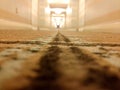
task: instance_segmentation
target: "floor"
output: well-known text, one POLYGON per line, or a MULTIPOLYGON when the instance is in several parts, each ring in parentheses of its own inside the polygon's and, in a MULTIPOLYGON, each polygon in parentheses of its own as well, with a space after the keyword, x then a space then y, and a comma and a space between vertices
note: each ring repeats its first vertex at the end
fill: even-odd
POLYGON ((32 31, 28 33, 30 34, 22 32, 21 30, 17 36, 14 36, 18 33, 12 32, 12 35, 7 34, 5 33, 10 33, 10 31, 5 32, 1 30, 0 43, 0 90, 120 90, 120 44, 119 42, 120 38, 119 34, 103 33, 95 34, 97 33, 91 32, 92 33, 86 32, 75 32, 59 31, 49 32, 45 31, 45 33, 41 32, 32 31), (26 37, 23 36, 24 33, 26 37), (102 34, 102 39, 101 37, 102 34))

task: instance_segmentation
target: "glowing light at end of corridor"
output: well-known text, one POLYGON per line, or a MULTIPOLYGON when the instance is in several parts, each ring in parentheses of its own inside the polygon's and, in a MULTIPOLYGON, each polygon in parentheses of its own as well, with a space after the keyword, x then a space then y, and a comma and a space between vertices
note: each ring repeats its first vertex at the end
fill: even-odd
POLYGON ((67 13, 70 14, 72 13, 72 8, 68 7, 66 10, 67 13))
POLYGON ((48 13, 49 14, 51 10, 49 9, 51 8, 47 7, 45 9, 45 13, 48 13))

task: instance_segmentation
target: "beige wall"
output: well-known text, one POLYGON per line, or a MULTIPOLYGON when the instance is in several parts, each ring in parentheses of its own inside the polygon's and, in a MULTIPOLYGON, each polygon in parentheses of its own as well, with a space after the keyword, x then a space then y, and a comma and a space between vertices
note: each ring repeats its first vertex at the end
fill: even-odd
POLYGON ((86 14, 85 18, 86 16, 85 22, 86 20, 86 24, 90 24, 103 23, 110 22, 119 21, 120 19, 120 0, 86 0, 86 14))
POLYGON ((20 22, 29 23, 31 22, 31 13, 30 15, 31 11, 31 4, 30 0, 0 0, 0 18, 7 19, 8 20, 12 20, 20 22))
POLYGON ((70 23, 67 25, 67 28, 72 28, 77 29, 78 28, 78 24, 79 14, 78 10, 79 8, 79 0, 70 0, 70 8, 72 8, 72 12, 69 16, 68 14, 68 18, 69 22, 66 23, 70 23))
POLYGON ((37 29, 38 27, 38 0, 31 0, 32 2, 32 11, 31 15, 32 13, 31 18, 32 21, 31 22, 34 27, 33 29, 37 29))
POLYGON ((39 29, 46 29, 50 28, 50 14, 48 13, 49 14, 45 13, 45 8, 49 6, 48 5, 47 0, 39 0, 39 20, 38 25, 39 23, 39 29))
POLYGON ((84 25, 86 30, 91 30, 95 31, 93 30, 104 31, 112 31, 110 30, 114 31, 114 30, 118 31, 120 28, 120 0, 86 0, 85 7, 85 18, 84 25))
POLYGON ((37 11, 38 7, 37 8, 38 4, 38 0, 0 0, 0 23, 3 23, 1 24, 0 25, 0 29, 11 29, 9 28, 16 29, 37 29, 38 23, 38 9, 37 11), (11 24, 14 23, 14 25, 11 24))
POLYGON ((85 0, 79 0, 79 19, 78 20, 80 21, 78 21, 81 32, 82 31, 85 24, 85 3, 86 5, 85 0))

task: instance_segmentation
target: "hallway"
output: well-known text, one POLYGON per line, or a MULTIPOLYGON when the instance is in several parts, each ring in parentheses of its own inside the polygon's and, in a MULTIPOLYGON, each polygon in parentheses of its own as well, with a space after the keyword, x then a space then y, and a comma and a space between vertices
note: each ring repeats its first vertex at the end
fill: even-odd
POLYGON ((120 90, 120 5, 120 0, 0 0, 0 90, 120 90), (12 6, 9 9, 8 6, 12 6))

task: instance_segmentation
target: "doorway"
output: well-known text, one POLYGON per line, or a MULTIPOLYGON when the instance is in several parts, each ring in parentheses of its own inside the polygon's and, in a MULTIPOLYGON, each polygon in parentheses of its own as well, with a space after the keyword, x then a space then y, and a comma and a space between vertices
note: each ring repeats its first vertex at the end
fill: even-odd
POLYGON ((51 21, 52 27, 57 28, 64 28, 65 26, 65 14, 58 14, 60 15, 55 14, 51 14, 51 21))

